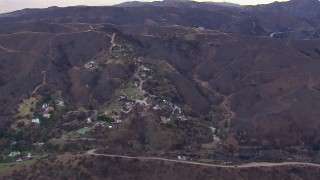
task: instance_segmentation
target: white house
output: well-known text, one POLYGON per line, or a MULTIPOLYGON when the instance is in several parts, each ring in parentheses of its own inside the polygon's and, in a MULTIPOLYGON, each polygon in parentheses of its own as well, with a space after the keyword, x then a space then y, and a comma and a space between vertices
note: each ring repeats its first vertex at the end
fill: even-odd
POLYGON ((33 118, 31 122, 36 124, 40 124, 40 119, 38 118, 34 119, 33 118))
POLYGON ((51 114, 43 114, 43 117, 49 119, 51 116, 51 114))
POLYGON ((21 154, 20 153, 19 151, 14 151, 12 152, 7 156, 11 157, 15 157, 21 154))
POLYGON ((35 142, 37 143, 33 143, 33 145, 39 147, 40 148, 45 144, 42 142, 35 142))
POLYGON ((91 124, 92 122, 91 118, 87 118, 87 124, 91 124))
POLYGON ((186 161, 187 159, 187 157, 185 156, 178 156, 178 159, 181 160, 186 161))
POLYGON ((60 106, 60 107, 64 106, 64 101, 60 100, 56 100, 56 105, 60 106))
POLYGON ((42 109, 47 109, 48 105, 48 103, 47 105, 46 103, 42 105, 42 109))
POLYGON ((27 159, 31 159, 32 157, 31 153, 29 151, 27 155, 25 158, 27 159))
POLYGON ((152 70, 147 67, 142 67, 141 70, 144 71, 150 71, 152 70))
POLYGON ((153 107, 153 110, 161 110, 162 109, 157 103, 157 105, 153 107))

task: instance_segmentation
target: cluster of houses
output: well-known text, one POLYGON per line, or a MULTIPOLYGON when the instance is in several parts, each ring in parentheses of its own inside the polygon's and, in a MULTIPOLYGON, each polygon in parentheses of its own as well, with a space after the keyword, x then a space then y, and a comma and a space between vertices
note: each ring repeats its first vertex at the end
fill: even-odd
POLYGON ((209 128, 212 130, 213 137, 213 141, 216 145, 217 144, 221 145, 222 144, 222 140, 218 137, 216 135, 218 130, 216 128, 212 127, 209 128))
MULTIPOLYGON (((50 119, 51 115, 50 112, 54 111, 55 109, 54 107, 46 103, 44 103, 41 107, 42 111, 41 113, 44 118, 49 119, 50 119)), ((64 101, 60 100, 56 100, 55 103, 55 105, 60 107, 64 107, 64 101)), ((31 123, 36 124, 40 124, 41 121, 40 120, 38 117, 36 117, 31 120, 31 123)))
POLYGON ((16 161, 16 162, 20 162, 24 160, 28 160, 32 158, 32 156, 30 152, 28 152, 26 156, 22 158, 19 156, 21 155, 20 151, 14 151, 12 152, 8 155, 8 156, 12 158, 17 158, 16 161))
POLYGON ((150 69, 147 67, 142 65, 140 68, 140 70, 138 74, 138 76, 142 77, 140 78, 145 78, 150 75, 151 69, 150 69))
MULTIPOLYGON (((144 98, 138 99, 133 99, 133 97, 129 97, 125 94, 119 95, 117 99, 115 99, 113 103, 119 105, 119 108, 114 109, 107 112, 105 114, 113 119, 113 122, 97 122, 92 125, 92 128, 83 128, 76 131, 81 134, 84 134, 89 131, 98 131, 104 128, 108 128, 110 129, 114 127, 114 125, 120 123, 125 119, 129 117, 130 112, 132 112, 135 107, 139 108, 143 108, 142 115, 146 112, 151 111, 161 119, 162 123, 166 123, 170 121, 173 116, 183 121, 188 120, 182 113, 181 108, 173 103, 166 100, 163 100, 156 96, 148 93, 143 90, 142 87, 144 81, 143 79, 150 77, 152 70, 146 66, 142 64, 142 60, 138 58, 139 68, 133 83, 135 84, 136 88, 140 90, 144 98)), ((97 64, 93 61, 91 61, 87 64, 89 68, 94 68, 97 64)), ((92 124, 92 119, 87 117, 87 124, 92 124)))
POLYGON ((162 101, 158 103, 154 106, 153 106, 152 110, 159 116, 163 124, 164 123, 168 123, 174 115, 177 115, 177 118, 182 121, 184 121, 188 119, 183 115, 182 114, 181 108, 173 103, 165 100, 162 100, 162 101))

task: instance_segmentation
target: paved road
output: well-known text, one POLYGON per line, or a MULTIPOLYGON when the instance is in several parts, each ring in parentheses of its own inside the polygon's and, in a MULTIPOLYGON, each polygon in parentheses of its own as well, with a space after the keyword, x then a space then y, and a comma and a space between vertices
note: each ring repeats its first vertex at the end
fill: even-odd
POLYGON ((238 165, 237 166, 233 165, 218 165, 201 163, 197 162, 187 161, 176 160, 163 158, 151 157, 143 157, 137 156, 139 157, 125 156, 117 155, 103 154, 99 154, 94 152, 98 149, 93 149, 88 151, 87 152, 86 154, 90 155, 108 157, 114 157, 126 159, 130 159, 149 160, 162 161, 178 163, 188 164, 204 166, 211 167, 230 168, 244 168, 263 167, 271 167, 286 166, 290 166, 297 165, 302 166, 319 167, 320 169, 320 164, 309 163, 299 162, 287 162, 277 163, 259 162, 254 162, 246 164, 238 165))

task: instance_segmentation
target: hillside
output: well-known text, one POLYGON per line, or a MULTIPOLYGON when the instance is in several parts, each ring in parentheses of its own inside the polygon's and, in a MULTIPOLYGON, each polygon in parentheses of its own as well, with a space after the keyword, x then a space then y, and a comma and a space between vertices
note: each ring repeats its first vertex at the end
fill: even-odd
POLYGON ((319 73, 320 65, 320 32, 317 15, 305 15, 320 8, 316 1, 306 1, 302 9, 298 1, 294 1, 249 7, 233 7, 188 1, 175 1, 155 2, 163 4, 131 7, 82 7, 52 8, 22 13, 11 13, 10 17, 0 17, 0 176, 19 178, 46 178, 53 175, 68 179, 73 173, 85 177, 111 177, 142 179, 135 171, 163 179, 172 175, 173 179, 198 179, 209 179, 213 177, 220 179, 231 179, 236 176, 246 179, 266 178, 289 179, 296 177, 314 177, 318 174, 320 131, 319 115, 320 89, 319 73), (283 11, 277 7, 299 8, 299 14, 291 14, 297 10, 283 11), (70 173, 65 173, 66 162, 70 167, 70 173), (254 162, 261 162, 256 166, 246 165, 254 162), (130 167, 126 173, 119 175, 126 167, 130 167), (189 171, 197 165, 198 172, 189 171), (155 159, 143 160, 147 157, 156 157, 155 159), (151 173, 151 168, 160 170, 151 173), (140 157, 131 160, 126 157, 140 157), (165 3, 175 3, 174 7, 165 3), (166 159, 162 163, 157 158, 166 159), (96 148, 100 154, 93 153, 96 148), (120 157, 110 158, 112 154, 120 157), (210 166, 201 163, 215 164, 210 166))

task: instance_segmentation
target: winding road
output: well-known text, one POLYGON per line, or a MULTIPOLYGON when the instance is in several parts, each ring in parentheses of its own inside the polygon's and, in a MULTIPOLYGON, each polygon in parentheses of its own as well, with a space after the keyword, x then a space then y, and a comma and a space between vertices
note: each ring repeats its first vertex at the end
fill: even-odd
MULTIPOLYGON (((52 62, 54 61, 53 48, 53 40, 59 36, 67 34, 74 34, 85 33, 92 32, 101 33, 93 30, 97 29, 95 28, 91 25, 90 24, 89 29, 83 31, 67 33, 59 33, 55 35, 51 38, 49 40, 49 45, 48 43, 49 51, 49 56, 51 60, 48 65, 48 68, 45 70, 41 71, 42 75, 43 73, 43 80, 42 84, 38 85, 34 90, 32 93, 36 93, 38 90, 39 89, 46 84, 46 73, 50 70, 52 62)), ((5 48, 1 46, 0 47, 1 48, 9 52, 20 52, 18 51, 12 50, 5 48)), ((112 44, 114 45, 115 34, 113 34, 111 41, 112 44)), ((78 28, 74 28, 71 26, 62 25, 64 26, 78 30, 78 28)), ((57 25, 61 25, 63 24, 59 24, 57 25)), ((78 68, 80 67, 76 67, 76 69, 78 68)), ((100 23, 99 25, 101 26, 100 23)), ((51 24, 53 24, 52 22, 51 24)))
POLYGON ((225 99, 224 100, 220 105, 223 106, 221 107, 227 111, 227 113, 228 117, 226 117, 229 125, 228 127, 230 126, 231 120, 235 118, 236 113, 231 110, 227 105, 229 98, 229 96, 224 95, 220 93, 215 90, 210 88, 208 82, 203 81, 198 78, 198 72, 202 66, 212 58, 215 57, 216 53, 216 48, 213 48, 213 50, 208 52, 211 52, 207 55, 206 56, 204 61, 200 64, 199 64, 194 73, 193 77, 196 83, 200 84, 203 87, 209 91, 216 95, 221 96, 225 99))

